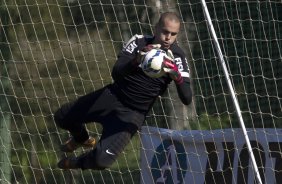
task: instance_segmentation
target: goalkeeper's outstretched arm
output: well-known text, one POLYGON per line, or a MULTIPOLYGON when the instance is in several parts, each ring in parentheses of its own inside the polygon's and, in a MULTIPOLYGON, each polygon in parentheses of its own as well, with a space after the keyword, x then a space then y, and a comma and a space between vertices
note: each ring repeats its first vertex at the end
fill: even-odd
POLYGON ((175 82, 178 94, 178 95, 180 99, 184 105, 188 105, 191 103, 192 99, 192 92, 190 84, 189 69, 188 65, 187 60, 184 56, 184 55, 182 52, 183 57, 178 57, 178 62, 177 62, 174 61, 172 53, 171 56, 165 59, 163 63, 164 67, 164 71, 168 73, 171 79, 175 82), (179 64, 177 65, 176 63, 177 63, 179 64))
POLYGON ((190 84, 190 79, 186 77, 183 77, 183 82, 180 84, 176 84, 176 88, 177 88, 178 95, 180 99, 184 105, 189 105, 191 103, 192 99, 192 92, 190 84))

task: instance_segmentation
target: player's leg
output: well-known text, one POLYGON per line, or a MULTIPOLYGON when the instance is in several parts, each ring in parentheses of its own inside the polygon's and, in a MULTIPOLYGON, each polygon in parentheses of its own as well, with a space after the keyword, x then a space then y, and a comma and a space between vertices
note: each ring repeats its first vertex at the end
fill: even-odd
POLYGON ((111 130, 112 135, 109 135, 109 133, 107 133, 109 136, 100 139, 100 140, 96 146, 96 148, 92 151, 87 152, 78 157, 68 157, 64 158, 58 163, 58 167, 64 169, 79 169, 77 168, 85 169, 104 170, 102 169, 108 168, 114 163, 120 154, 124 149, 126 146, 130 141, 132 137, 137 131, 137 127, 130 127, 130 131, 126 128, 123 130, 115 133, 111 130))
POLYGON ((130 141, 132 137, 142 125, 145 119, 145 115, 124 107, 122 105, 115 103, 119 107, 115 107, 115 114, 111 114, 111 116, 107 116, 107 120, 106 123, 103 123, 103 129, 102 136, 96 147, 93 151, 86 153, 78 157, 70 157, 62 159, 58 164, 59 167, 65 169, 73 169, 77 168, 86 169, 92 169, 99 170, 110 167, 115 161, 119 155, 130 141))
POLYGON ((106 87, 99 90, 79 98, 75 101, 70 103, 65 104, 54 114, 55 123, 61 128, 69 131, 72 137, 68 140, 61 146, 61 150, 65 152, 71 152, 81 146, 86 147, 93 147, 96 142, 94 138, 89 136, 88 132, 86 129, 84 124, 88 122, 93 121, 99 120, 98 113, 94 113, 97 111, 101 111, 106 108, 105 104, 110 104, 106 101, 100 100, 100 98, 107 99, 105 100, 110 100, 110 98, 106 97, 108 93, 106 87))
POLYGON ((79 112, 81 111, 76 111, 74 110, 80 106, 80 104, 76 102, 80 101, 78 99, 77 101, 65 104, 60 107, 60 109, 58 109, 54 115, 54 118, 56 125, 63 129, 68 130, 72 136, 75 141, 76 142, 81 143, 87 140, 89 137, 88 133, 83 123, 83 119, 79 117, 81 117, 83 113, 79 112))

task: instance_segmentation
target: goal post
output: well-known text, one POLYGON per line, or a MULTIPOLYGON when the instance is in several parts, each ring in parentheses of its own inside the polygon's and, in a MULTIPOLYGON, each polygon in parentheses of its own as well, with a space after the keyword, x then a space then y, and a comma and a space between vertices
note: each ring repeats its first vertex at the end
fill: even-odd
MULTIPOLYGON (((0 134, 0 183, 146 183, 146 177, 156 176, 156 180, 161 183, 172 181, 187 181, 205 183, 255 183, 255 174, 259 172, 262 182, 282 183, 281 161, 282 143, 281 137, 282 127, 282 51, 282 3, 267 0, 255 1, 235 1, 205 0, 217 38, 214 39, 207 25, 207 21, 201 1, 195 0, 31 0, 1 0, 0 6, 0 134), (129 38, 136 34, 153 34, 154 26, 163 11, 173 11, 179 13, 181 20, 181 29, 176 41, 186 54, 191 73, 193 96, 192 104, 184 107, 179 100, 173 83, 171 83, 166 93, 158 98, 153 108, 148 114, 143 128, 137 133, 112 167, 103 171, 60 170, 56 165, 62 155, 58 146, 70 136, 67 132, 56 127, 53 118, 54 112, 62 105, 88 93, 99 89, 112 82, 111 71, 120 50, 129 38), (254 173, 249 151, 252 147, 258 167, 254 173), (250 145, 245 144, 244 135, 250 135, 250 145), (242 132, 241 120, 243 118, 246 131, 242 132), (240 114, 235 106, 240 106, 240 114), (226 67, 221 66, 223 59, 226 67)), ((101 126, 91 123, 86 125, 91 135, 99 138, 101 134, 101 126)), ((73 154, 77 155, 87 150, 79 149, 73 154)))
POLYGON ((213 39, 216 51, 218 55, 221 65, 223 69, 224 75, 226 79, 231 95, 233 103, 235 107, 235 108, 243 133, 251 159, 256 178, 257 178, 257 183, 262 184, 262 181, 258 168, 251 145, 247 132, 242 116, 240 107, 236 96, 228 73, 223 54, 220 46, 218 40, 214 27, 212 23, 208 8, 207 7, 205 0, 201 0, 204 12, 205 18, 206 18, 208 27, 209 27, 210 33, 213 39))

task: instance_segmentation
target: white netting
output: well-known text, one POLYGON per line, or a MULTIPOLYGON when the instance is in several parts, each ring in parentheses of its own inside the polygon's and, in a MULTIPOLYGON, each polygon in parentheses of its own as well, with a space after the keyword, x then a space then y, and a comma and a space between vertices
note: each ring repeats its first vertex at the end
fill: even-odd
MULTIPOLYGON (((111 168, 101 172, 93 171, 64 171, 57 168, 56 164, 61 156, 58 146, 67 139, 68 133, 54 126, 53 113, 63 104, 87 93, 100 88, 112 82, 110 72, 119 51, 124 43, 135 34, 151 34, 160 13, 168 10, 177 11, 184 22, 178 38, 178 43, 186 53, 189 62, 193 84, 193 103, 185 108, 178 99, 174 86, 170 86, 168 92, 158 100, 152 111, 148 115, 146 124, 160 128, 209 130, 230 128, 231 130, 240 127, 227 85, 204 16, 201 3, 195 0, 168 0, 164 1, 146 0, 66 0, 62 1, 54 0, 2 0, 0 6, 0 137, 1 182, 17 183, 139 183, 141 170, 139 133, 131 142, 115 164, 111 168)), ((275 1, 212 1, 208 0, 207 4, 227 65, 232 83, 241 108, 244 121, 248 128, 262 128, 262 133, 265 128, 279 129, 282 124, 282 107, 281 103, 282 89, 281 63, 282 27, 282 3, 275 1)), ((92 135, 100 137, 100 127, 92 124, 87 127, 92 135)), ((269 170, 278 172, 276 167, 269 170)), ((277 137, 282 135, 277 131, 277 137)), ((280 146, 276 152, 281 152, 280 146)), ((198 154, 209 154, 205 152, 198 154)), ((205 164, 202 169, 206 169, 205 164)))

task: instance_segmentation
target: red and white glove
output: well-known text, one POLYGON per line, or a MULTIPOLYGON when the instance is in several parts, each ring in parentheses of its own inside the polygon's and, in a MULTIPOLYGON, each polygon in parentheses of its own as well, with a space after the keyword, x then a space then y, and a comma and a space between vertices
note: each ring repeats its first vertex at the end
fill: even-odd
POLYGON ((174 63, 173 59, 169 57, 165 57, 163 63, 163 70, 167 73, 168 73, 171 79, 173 79, 176 83, 177 84, 181 84, 183 81, 183 79, 178 69, 178 66, 174 63))
POLYGON ((153 49, 157 49, 161 48, 161 45, 159 44, 148 44, 150 45, 146 45, 145 47, 138 51, 138 54, 135 61, 137 64, 141 64, 141 62, 142 62, 144 58, 147 53, 148 52, 152 50, 153 49))

